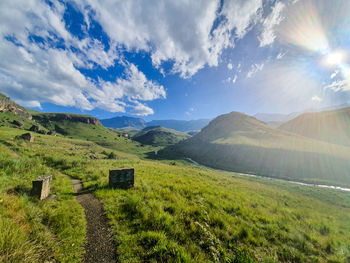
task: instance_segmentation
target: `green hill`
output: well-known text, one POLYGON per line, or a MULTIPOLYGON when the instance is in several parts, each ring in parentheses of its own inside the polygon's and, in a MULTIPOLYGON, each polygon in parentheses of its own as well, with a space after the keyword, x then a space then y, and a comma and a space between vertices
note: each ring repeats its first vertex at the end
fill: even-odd
POLYGON ((133 140, 137 141, 143 144, 146 144, 156 146, 166 146, 173 145, 177 143, 190 137, 188 134, 169 129, 163 127, 157 126, 155 127, 148 127, 146 128, 134 135, 133 140))
POLYGON ((350 205, 349 195, 338 191, 308 187, 262 179, 250 178, 172 161, 149 161, 119 150, 118 144, 113 151, 119 158, 112 160, 105 158, 104 152, 110 150, 90 141, 65 138, 60 136, 37 135, 34 142, 30 143, 13 139, 24 132, 19 129, 0 127, 0 167, 1 171, 0 198, 0 262, 81 262, 84 254, 85 221, 84 212, 74 197, 69 180, 65 175, 82 179, 85 188, 91 191, 101 200, 112 228, 119 262, 307 262, 346 262, 350 254, 350 205), (135 188, 127 190, 108 189, 108 169, 134 166, 136 172, 135 188), (53 174, 52 195, 48 200, 39 201, 30 196, 31 180, 42 174, 53 174), (89 154, 97 155, 98 159, 90 160, 89 154))
POLYGON ((342 109, 311 113, 307 113, 303 114, 292 120, 280 126, 280 129, 284 130, 298 134, 315 139, 337 144, 343 145, 350 146, 350 107, 342 108, 342 109))
POLYGON ((252 117, 235 112, 217 117, 198 134, 189 139, 163 151, 163 156, 180 158, 189 157, 202 164, 216 168, 240 172, 307 182, 311 182, 350 185, 350 176, 348 172, 350 168, 350 148, 342 146, 314 140, 277 129, 273 129, 262 122, 252 117))

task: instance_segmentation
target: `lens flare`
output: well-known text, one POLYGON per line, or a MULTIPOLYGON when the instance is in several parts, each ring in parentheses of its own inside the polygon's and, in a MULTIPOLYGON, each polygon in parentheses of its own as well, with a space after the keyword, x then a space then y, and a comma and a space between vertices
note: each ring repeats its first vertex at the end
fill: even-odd
POLYGON ((310 51, 318 52, 326 54, 329 50, 329 44, 317 9, 313 1, 309 1, 301 1, 292 6, 288 14, 288 18, 284 21, 278 31, 281 41, 291 45, 297 46, 310 51))

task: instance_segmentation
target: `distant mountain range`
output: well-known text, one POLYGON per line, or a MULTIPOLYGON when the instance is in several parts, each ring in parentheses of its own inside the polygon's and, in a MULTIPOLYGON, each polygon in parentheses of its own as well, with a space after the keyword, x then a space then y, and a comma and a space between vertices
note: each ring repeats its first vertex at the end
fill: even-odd
POLYGON ((112 128, 121 128, 130 127, 138 129, 142 129, 146 127, 155 126, 160 126, 182 132, 195 130, 199 130, 206 126, 210 121, 210 119, 188 120, 190 121, 182 120, 154 120, 149 122, 145 122, 142 118, 138 118, 123 116, 121 117, 116 117, 108 119, 101 120, 102 124, 107 127, 112 128))
POLYGON ((258 113, 254 115, 253 116, 253 117, 270 125, 275 127, 280 125, 281 124, 289 121, 305 113, 314 113, 326 111, 336 110, 345 108, 350 106, 350 103, 343 103, 345 104, 336 105, 318 109, 310 109, 298 112, 294 112, 287 114, 267 113, 258 113))
POLYGON ((101 122, 105 127, 114 128, 121 128, 130 127, 138 129, 142 129, 146 127, 147 126, 145 121, 141 118, 137 118, 131 117, 124 116, 120 117, 114 117, 109 119, 105 119, 101 120, 101 122))

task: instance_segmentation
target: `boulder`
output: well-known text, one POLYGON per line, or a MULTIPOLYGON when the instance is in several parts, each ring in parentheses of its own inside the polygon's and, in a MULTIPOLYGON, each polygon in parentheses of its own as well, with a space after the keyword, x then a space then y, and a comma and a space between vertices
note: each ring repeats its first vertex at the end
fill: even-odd
POLYGON ((31 142, 34 142, 34 138, 35 138, 33 134, 31 133, 24 133, 26 134, 22 134, 21 136, 18 136, 18 138, 31 142))
POLYGON ((39 132, 41 129, 39 125, 32 125, 30 129, 28 130, 35 132, 39 132))
POLYGON ((24 125, 21 121, 17 120, 15 120, 11 123, 20 128, 23 128, 24 126, 24 125))

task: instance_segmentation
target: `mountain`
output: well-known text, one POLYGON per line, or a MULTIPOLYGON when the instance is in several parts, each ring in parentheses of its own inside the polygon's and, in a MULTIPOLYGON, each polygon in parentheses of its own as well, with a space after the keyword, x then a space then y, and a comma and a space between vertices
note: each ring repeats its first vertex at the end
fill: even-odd
POLYGON ((288 121, 296 117, 302 113, 298 112, 295 112, 293 113, 287 114, 283 114, 265 113, 258 113, 254 115, 255 118, 261 121, 273 124, 270 126, 276 126, 276 123, 283 123, 288 121))
POLYGON ((210 121, 210 119, 200 119, 196 120, 188 120, 190 121, 182 120, 154 120, 146 123, 147 126, 160 126, 178 131, 182 131, 182 132, 194 130, 200 130, 207 125, 210 121))
POLYGON ((149 122, 145 122, 142 118, 138 118, 123 116, 121 117, 117 117, 106 119, 101 120, 102 124, 106 127, 113 128, 124 128, 128 127, 131 128, 142 129, 148 127, 160 126, 178 131, 182 131, 183 132, 193 130, 199 130, 206 126, 209 123, 210 119, 206 119, 190 120, 189 121, 183 120, 154 120, 149 122))
POLYGON ((133 137, 133 140, 135 140, 143 144, 146 144, 156 146, 166 146, 173 145, 190 137, 190 135, 170 129, 165 128, 160 126, 154 126, 152 127, 148 127, 144 129, 138 133, 133 137))
POLYGON ((101 120, 102 124, 106 127, 113 128, 119 128, 130 127, 140 129, 142 129, 146 127, 146 123, 142 118, 138 118, 123 116, 121 117, 116 117, 108 119, 105 119, 101 120))
POLYGON ((165 157, 187 158, 188 157, 202 164, 216 168, 238 172, 255 174, 265 176, 281 178, 309 182, 341 184, 350 185, 350 177, 348 173, 350 166, 350 148, 322 142, 281 130, 272 128, 260 121, 252 117, 237 112, 233 112, 218 117, 212 121, 199 133, 193 137, 174 146, 166 149, 159 153, 165 157))
POLYGON ((350 146, 350 107, 340 109, 318 112, 309 113, 305 113, 290 121, 280 126, 280 129, 302 135, 311 138, 327 142, 332 143, 343 145, 350 146))

